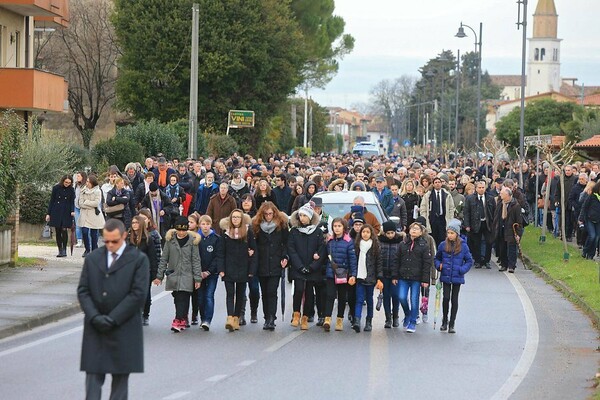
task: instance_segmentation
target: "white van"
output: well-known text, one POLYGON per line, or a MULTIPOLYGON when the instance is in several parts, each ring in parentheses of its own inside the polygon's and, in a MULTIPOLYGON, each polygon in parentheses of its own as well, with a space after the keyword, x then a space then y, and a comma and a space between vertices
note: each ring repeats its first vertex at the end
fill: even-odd
POLYGON ((380 148, 377 144, 370 142, 359 142, 353 147, 352 153, 366 158, 369 158, 373 156, 379 156, 381 153, 380 148))

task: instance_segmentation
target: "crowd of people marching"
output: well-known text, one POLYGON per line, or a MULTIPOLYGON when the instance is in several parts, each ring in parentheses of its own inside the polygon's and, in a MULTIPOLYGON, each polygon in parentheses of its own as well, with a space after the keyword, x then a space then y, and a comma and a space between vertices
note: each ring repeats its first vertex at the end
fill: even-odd
MULTIPOLYGON (((578 163, 563 168, 565 201, 561 201, 559 171, 554 171, 545 163, 538 168, 530 162, 525 163, 464 159, 445 161, 442 157, 428 160, 421 157, 377 157, 367 160, 351 155, 324 155, 307 157, 279 156, 265 160, 233 155, 227 159, 183 160, 149 157, 144 164, 129 163, 123 171, 112 165, 103 178, 84 172, 64 176, 53 188, 46 219, 55 230, 59 257, 66 257, 70 229, 75 223, 77 247, 85 247, 84 257, 97 248, 99 234, 107 219, 120 219, 129 231, 128 242, 149 257, 150 283, 160 285, 166 278, 166 290, 172 291, 176 311, 170 328, 177 333, 196 324, 208 332, 213 318, 215 292, 220 278, 225 287, 227 312, 226 330, 234 331, 246 324, 246 309, 250 308, 250 323, 257 323, 261 299, 265 330, 275 330, 279 292, 285 270, 294 287, 291 325, 306 331, 313 322, 327 330, 343 331, 346 314, 354 331, 371 331, 375 297, 380 297, 385 313, 385 329, 402 327, 411 334, 419 323, 429 321, 429 286, 441 280, 443 292, 441 331, 454 333, 460 289, 470 268, 491 269, 492 249, 498 259, 499 271, 516 271, 518 246, 525 225, 533 222, 536 211, 541 225, 545 197, 549 197, 547 227, 556 236, 561 234, 559 214, 565 213, 565 235, 570 242, 574 234, 585 258, 595 258, 600 240, 600 182, 599 163, 578 163), (326 215, 318 191, 356 191, 353 203, 344 217, 326 215), (394 220, 379 221, 366 207, 362 192, 373 191, 386 214, 394 220), (367 305, 363 324, 363 304, 367 305)), ((143 325, 149 324, 151 299, 149 292, 143 312, 143 325)))

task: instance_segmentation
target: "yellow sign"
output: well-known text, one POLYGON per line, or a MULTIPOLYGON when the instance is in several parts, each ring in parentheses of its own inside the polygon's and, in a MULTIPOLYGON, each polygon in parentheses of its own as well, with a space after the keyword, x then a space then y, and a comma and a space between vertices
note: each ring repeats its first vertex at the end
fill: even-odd
POLYGON ((230 110, 228 118, 228 128, 250 128, 254 127, 255 121, 255 115, 254 111, 236 110, 230 110))

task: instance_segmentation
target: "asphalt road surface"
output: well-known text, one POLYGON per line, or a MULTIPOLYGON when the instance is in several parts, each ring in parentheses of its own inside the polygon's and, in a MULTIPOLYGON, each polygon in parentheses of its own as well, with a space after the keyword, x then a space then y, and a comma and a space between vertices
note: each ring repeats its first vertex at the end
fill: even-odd
MULTIPOLYGON (((433 329, 434 288, 431 293, 429 322, 418 325, 416 333, 409 334, 400 329, 383 329, 384 311, 376 312, 373 332, 356 334, 346 322, 343 332, 326 332, 313 325, 304 333, 289 325, 291 310, 291 287, 287 286, 288 300, 285 322, 279 314, 275 332, 262 331, 262 321, 242 327, 241 331, 230 333, 225 330, 225 288, 220 282, 216 294, 217 302, 215 316, 210 333, 194 327, 176 335, 169 329, 174 310, 171 296, 160 288, 153 288, 154 300, 149 327, 145 327, 145 373, 132 375, 130 379, 130 399, 386 399, 409 398, 456 399, 584 399, 592 395, 591 382, 598 368, 598 337, 588 318, 531 272, 519 269, 514 276, 492 270, 472 270, 467 276, 467 284, 462 287, 455 335, 441 332, 433 329)), ((0 391, 2 399, 40 400, 84 399, 84 373, 78 371, 82 331, 82 314, 39 329, 0 341, 0 391)), ((111 381, 108 377, 103 396, 107 399, 111 381)))

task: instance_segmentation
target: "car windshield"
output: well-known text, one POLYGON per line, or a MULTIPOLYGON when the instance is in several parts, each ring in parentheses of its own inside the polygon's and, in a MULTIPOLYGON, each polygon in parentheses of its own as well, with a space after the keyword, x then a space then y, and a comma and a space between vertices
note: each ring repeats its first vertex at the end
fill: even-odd
POLYGON ((354 154, 364 157, 378 156, 379 154, 380 153, 376 150, 368 150, 364 149, 366 150, 354 150, 353 153, 354 154))
MULTIPOLYGON (((347 214, 350 210, 351 205, 346 203, 323 203, 323 209, 324 213, 333 217, 342 217, 347 214)), ((384 220, 379 209, 376 205, 366 205, 366 209, 370 212, 374 214, 379 222, 383 224, 384 220)))

